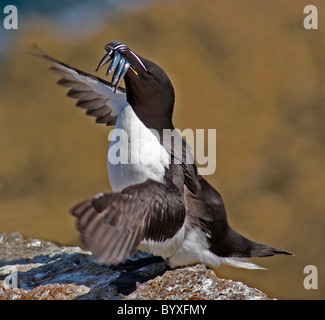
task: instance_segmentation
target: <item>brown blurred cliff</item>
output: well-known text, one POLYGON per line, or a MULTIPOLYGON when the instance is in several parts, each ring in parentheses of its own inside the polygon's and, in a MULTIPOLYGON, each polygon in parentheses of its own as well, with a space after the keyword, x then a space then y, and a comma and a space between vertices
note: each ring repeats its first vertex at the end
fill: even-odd
POLYGON ((303 23, 305 1, 288 2, 277 0, 272 2, 252 0, 188 1, 161 2, 150 8, 116 17, 97 33, 81 39, 68 39, 52 30, 52 26, 35 18, 31 26, 25 30, 21 27, 18 41, 5 61, 0 87, 0 232, 20 231, 25 237, 35 237, 66 245, 78 244, 78 233, 68 211, 77 202, 101 192, 110 191, 106 168, 107 136, 110 129, 102 125, 95 125, 93 118, 86 117, 81 109, 74 107, 75 101, 65 97, 66 90, 55 85, 58 77, 47 70, 47 63, 28 54, 30 44, 36 43, 49 54, 69 64, 92 73, 104 52, 103 46, 112 39, 124 42, 137 53, 159 63, 170 76, 176 91, 174 125, 181 129, 217 129, 217 168, 215 174, 207 178, 223 196, 231 225, 249 238, 294 252, 296 257, 279 257, 255 260, 270 271, 250 271, 220 267, 220 276, 242 281, 265 292, 271 297, 318 299, 325 298, 325 243, 324 238, 325 210, 325 124, 325 31, 323 27, 325 2, 312 1, 318 8, 320 23, 319 30, 304 30, 303 23), (305 290, 303 286, 303 268, 310 263, 318 267, 319 274, 319 290, 305 290))

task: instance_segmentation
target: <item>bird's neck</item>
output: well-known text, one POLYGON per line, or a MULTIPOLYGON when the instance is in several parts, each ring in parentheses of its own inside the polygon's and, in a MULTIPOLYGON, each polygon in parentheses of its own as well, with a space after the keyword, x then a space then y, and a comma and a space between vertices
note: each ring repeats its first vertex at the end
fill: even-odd
POLYGON ((148 128, 157 130, 159 133, 163 133, 163 129, 174 129, 172 121, 172 113, 167 113, 164 107, 142 104, 135 104, 130 103, 133 109, 137 116, 144 124, 148 128))
POLYGON ((144 96, 140 94, 138 95, 130 94, 132 95, 127 95, 127 101, 132 107, 137 116, 144 124, 148 128, 157 130, 159 133, 163 133, 163 129, 175 129, 172 122, 173 108, 173 103, 163 103, 163 100, 158 97, 160 96, 154 96, 144 99, 144 96))

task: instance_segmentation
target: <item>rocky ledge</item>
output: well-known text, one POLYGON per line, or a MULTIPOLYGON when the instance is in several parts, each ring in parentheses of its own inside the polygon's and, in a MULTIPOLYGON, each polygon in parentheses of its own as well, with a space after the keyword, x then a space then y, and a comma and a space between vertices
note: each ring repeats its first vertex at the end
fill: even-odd
POLYGON ((0 300, 39 300, 102 299, 119 300, 123 299, 132 300, 150 299, 178 300, 196 299, 203 300, 266 300, 270 299, 265 294, 255 288, 251 288, 240 282, 218 278, 213 271, 202 265, 191 266, 174 270, 167 270, 165 262, 155 261, 154 257, 144 251, 137 251, 127 264, 118 268, 106 267, 97 264, 90 259, 90 252, 85 251, 78 247, 60 247, 50 242, 36 239, 24 239, 18 232, 10 234, 0 234, 0 300), (134 270, 130 271, 131 262, 137 262, 144 258, 153 260, 149 265, 139 266, 134 270))

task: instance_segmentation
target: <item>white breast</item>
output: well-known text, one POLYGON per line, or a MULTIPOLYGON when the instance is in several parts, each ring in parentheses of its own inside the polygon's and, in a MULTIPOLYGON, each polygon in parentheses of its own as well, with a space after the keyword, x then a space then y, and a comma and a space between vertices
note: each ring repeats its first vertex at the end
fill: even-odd
POLYGON ((169 166, 170 156, 158 140, 151 130, 147 128, 137 116, 130 105, 127 102, 118 116, 115 128, 111 138, 108 154, 108 159, 107 164, 110 183, 113 191, 117 192, 122 190, 128 186, 145 182, 149 178, 157 181, 162 182, 165 172, 165 168, 169 166))

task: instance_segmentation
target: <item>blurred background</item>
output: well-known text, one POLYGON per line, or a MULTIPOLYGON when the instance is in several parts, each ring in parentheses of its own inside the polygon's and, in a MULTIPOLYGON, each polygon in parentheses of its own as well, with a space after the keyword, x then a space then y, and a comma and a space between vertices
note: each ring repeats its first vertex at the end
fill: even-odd
POLYGON ((251 271, 221 266, 218 275, 240 281, 260 289, 272 297, 284 299, 325 299, 325 236, 324 232, 325 188, 325 2, 318 0, 311 1, 318 8, 319 30, 306 30, 303 26, 305 1, 227 0, 202 0, 144 1, 119 0, 79 1, 2 0, 0 4, 0 233, 18 231, 26 237, 40 238, 62 245, 80 245, 79 236, 68 210, 75 204, 100 192, 110 191, 106 168, 107 138, 110 128, 94 123, 94 118, 85 116, 83 110, 74 107, 75 100, 65 97, 66 89, 56 85, 57 75, 47 70, 50 64, 27 53, 31 45, 36 43, 49 54, 73 66, 92 73, 105 52, 103 46, 114 39, 124 42, 137 53, 160 64, 172 80, 176 93, 174 125, 181 129, 217 129, 217 168, 215 174, 206 177, 223 196, 231 225, 246 237, 296 253, 294 257, 280 256, 253 260, 269 271, 251 271), (18 30, 4 30, 2 10, 6 4, 16 5, 18 12, 18 30), (310 264, 318 267, 318 290, 306 290, 303 285, 305 266, 310 264))

